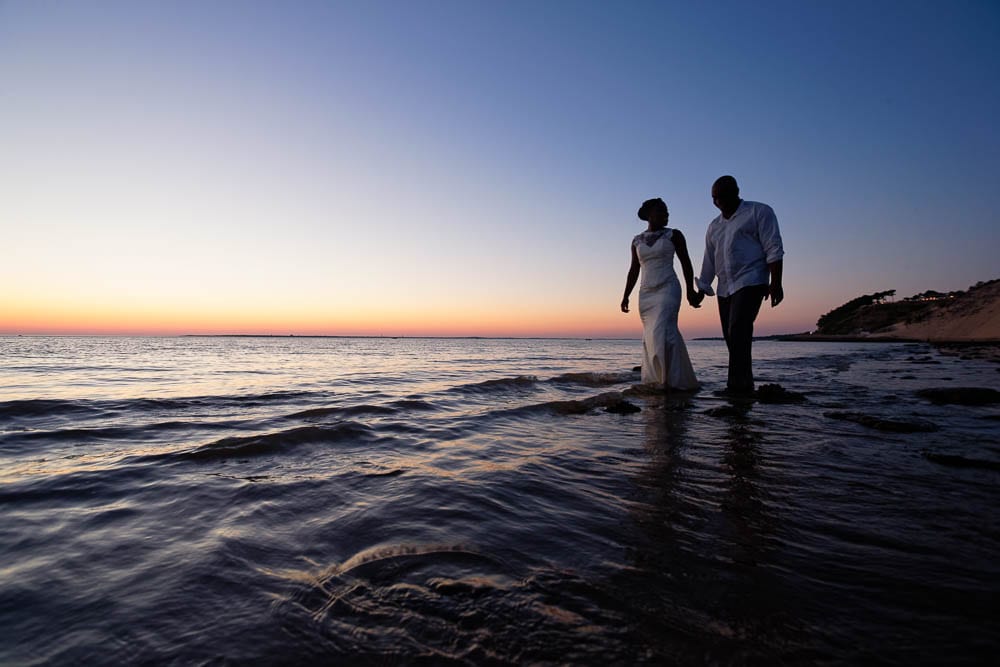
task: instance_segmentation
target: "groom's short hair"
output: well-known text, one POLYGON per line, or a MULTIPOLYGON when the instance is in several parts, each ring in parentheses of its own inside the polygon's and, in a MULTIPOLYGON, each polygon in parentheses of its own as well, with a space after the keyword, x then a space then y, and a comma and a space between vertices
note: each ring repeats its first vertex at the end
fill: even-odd
POLYGON ((717 189, 726 192, 731 192, 735 194, 739 194, 739 187, 735 178, 730 175, 725 175, 718 178, 713 185, 713 189, 717 189))

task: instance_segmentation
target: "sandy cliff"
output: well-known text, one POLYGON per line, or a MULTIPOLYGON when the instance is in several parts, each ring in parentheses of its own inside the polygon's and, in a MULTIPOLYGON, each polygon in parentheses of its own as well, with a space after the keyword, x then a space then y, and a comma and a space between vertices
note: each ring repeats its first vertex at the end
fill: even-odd
POLYGON ((1000 280, 995 280, 971 289, 953 298, 935 302, 934 307, 921 314, 920 318, 909 322, 903 321, 872 333, 872 336, 889 336, 921 340, 940 341, 1000 341, 1000 280))

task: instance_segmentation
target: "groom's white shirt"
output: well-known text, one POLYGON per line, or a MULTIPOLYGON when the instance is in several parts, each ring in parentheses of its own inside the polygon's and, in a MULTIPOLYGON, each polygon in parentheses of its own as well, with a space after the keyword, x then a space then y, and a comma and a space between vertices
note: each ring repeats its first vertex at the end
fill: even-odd
POLYGON ((700 275, 696 281, 700 290, 710 296, 715 294, 712 288, 712 281, 718 276, 717 292, 719 297, 727 297, 745 287, 756 285, 767 285, 769 281, 768 264, 783 259, 783 246, 775 214, 770 206, 757 202, 743 200, 732 216, 727 220, 720 214, 710 223, 706 234, 705 251, 700 275))

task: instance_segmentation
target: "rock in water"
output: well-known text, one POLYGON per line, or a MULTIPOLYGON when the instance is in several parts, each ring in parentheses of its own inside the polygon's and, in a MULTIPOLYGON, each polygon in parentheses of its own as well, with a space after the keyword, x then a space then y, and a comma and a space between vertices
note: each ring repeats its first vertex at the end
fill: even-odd
POLYGON ((622 392, 608 392, 583 399, 559 401, 554 401, 538 405, 533 407, 549 410, 564 415, 581 415, 602 407, 607 412, 623 414, 641 411, 638 407, 626 401, 622 396, 622 392))
POLYGON ((928 451, 922 451, 921 454, 928 460, 945 466, 965 468, 977 468, 991 470, 1000 470, 1000 462, 969 458, 957 455, 942 454, 928 451))
POLYGON ((605 409, 607 412, 617 414, 628 414, 640 412, 641 408, 625 400, 621 400, 621 401, 607 405, 605 409))
POLYGON ((764 384, 757 388, 754 396, 760 403, 777 403, 781 404, 805 402, 807 400, 804 394, 787 390, 778 384, 764 384))
POLYGON ((878 430, 889 432, 903 433, 932 432, 938 430, 937 424, 921 419, 904 420, 888 419, 855 412, 828 412, 823 415, 828 418, 857 423, 864 426, 878 430))
POLYGON ((714 417, 720 418, 731 417, 745 417, 748 411, 748 407, 743 406, 728 405, 711 408, 704 411, 704 414, 714 417))
POLYGON ((916 394, 936 404, 983 405, 1000 403, 1000 391, 988 388, 962 387, 955 388, 930 388, 918 390, 916 394))

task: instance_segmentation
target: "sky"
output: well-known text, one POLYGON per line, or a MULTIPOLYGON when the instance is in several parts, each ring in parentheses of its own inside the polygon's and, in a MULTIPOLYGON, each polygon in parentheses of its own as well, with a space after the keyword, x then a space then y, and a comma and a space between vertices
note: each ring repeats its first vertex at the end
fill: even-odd
MULTIPOLYGON (((708 223, 718 214, 710 199, 711 183, 723 173, 736 176, 744 198, 773 206, 784 238, 784 303, 761 310, 757 334, 808 331, 820 315, 861 294, 896 288, 899 297, 932 289, 947 291, 999 277, 996 195, 1000 181, 1000 3, 987 2, 638 2, 429 0, 325 2, 70 2, 0 1, 0 334, 184 334, 188 333, 639 337, 639 315, 619 312, 632 237, 646 227, 635 214, 646 198, 662 197, 671 209, 670 225, 685 233, 697 273, 708 223)), ((683 305, 679 324, 685 337, 721 336, 714 298, 698 310, 683 305)))

